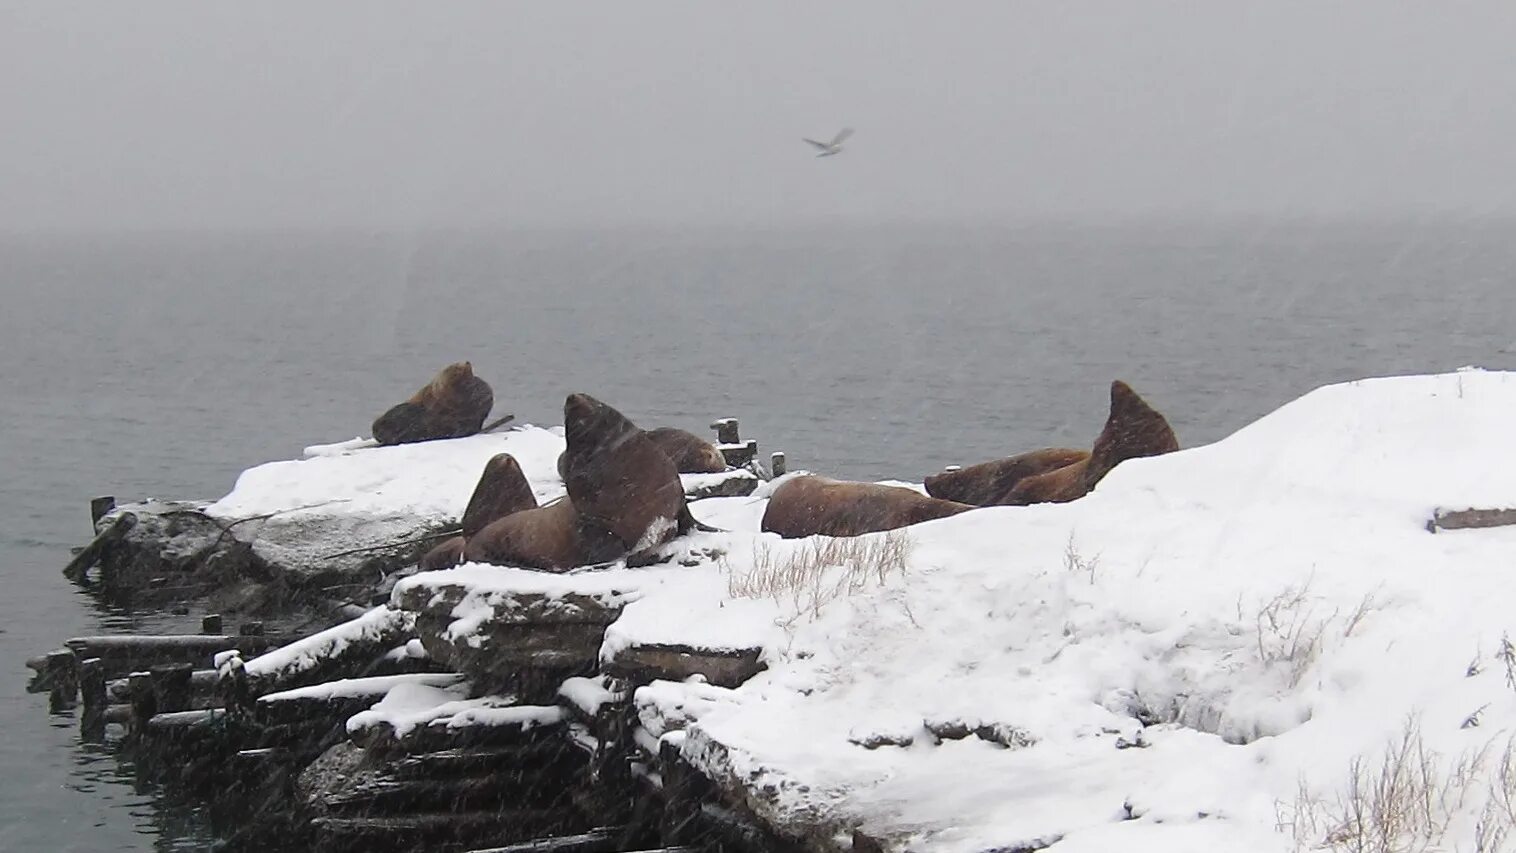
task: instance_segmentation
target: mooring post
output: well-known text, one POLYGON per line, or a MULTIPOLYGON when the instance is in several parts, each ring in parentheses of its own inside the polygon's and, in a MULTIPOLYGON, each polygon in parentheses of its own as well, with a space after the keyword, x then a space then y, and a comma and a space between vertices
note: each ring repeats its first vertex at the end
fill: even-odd
POLYGON ((239 631, 240 636, 264 636, 264 623, 260 621, 249 621, 241 624, 239 631))
POLYGON ((72 650, 60 649, 46 654, 46 668, 50 684, 50 705, 53 711, 57 711, 72 707, 75 703, 78 691, 78 682, 77 659, 72 650))
POLYGON ((223 621, 220 614, 207 614, 202 617, 200 630, 202 635, 220 635, 223 628, 223 621))
POLYGON ((776 451, 771 454, 771 473, 773 477, 783 476, 787 471, 787 466, 785 453, 781 451, 776 451))
POLYGON ((128 692, 132 715, 134 733, 140 735, 146 732, 147 723, 156 712, 156 705, 151 674, 145 671, 130 673, 128 677, 128 692))
POLYGON ((116 502, 114 496, 101 496, 92 499, 90 502, 90 510, 92 522, 92 531, 96 528, 101 518, 116 508, 116 502))
POLYGON ((79 681, 83 710, 80 720, 81 736, 87 740, 97 740, 103 735, 105 727, 105 713, 108 706, 104 662, 99 657, 82 660, 78 665, 79 681))
POLYGON ((717 443, 722 444, 736 444, 740 442, 739 435, 739 424, 737 418, 727 417, 714 421, 710 426, 717 432, 717 443))
POLYGON ((190 705, 191 691, 191 679, 195 665, 187 663, 176 663, 153 666, 149 669, 152 692, 155 704, 156 713, 170 713, 188 710, 190 705))

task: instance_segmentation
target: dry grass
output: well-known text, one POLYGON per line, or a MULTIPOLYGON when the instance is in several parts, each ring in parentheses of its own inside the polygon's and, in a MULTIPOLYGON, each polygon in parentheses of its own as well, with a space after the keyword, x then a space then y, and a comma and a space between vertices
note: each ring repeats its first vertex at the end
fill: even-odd
POLYGON ((1097 570, 1099 566, 1100 554, 1087 558, 1083 557, 1077 547, 1074 535, 1072 532, 1066 544, 1064 556, 1065 570, 1071 573, 1076 573, 1086 575, 1091 585, 1095 584, 1097 570))
MULTIPOLYGON (((1311 581, 1307 580, 1303 585, 1287 587, 1271 598, 1259 604, 1253 616, 1256 650, 1259 660, 1267 666, 1279 665, 1287 670, 1290 686, 1298 685, 1306 673, 1319 657, 1329 634, 1345 640, 1351 637, 1371 614, 1380 608, 1381 602, 1373 591, 1364 595, 1352 611, 1344 616, 1338 608, 1324 618, 1316 616, 1315 604, 1310 593, 1311 581), (1330 631, 1334 624, 1341 624, 1340 632, 1330 631)), ((1243 621, 1246 610, 1240 597, 1238 603, 1238 620, 1243 621)))
POLYGON ((752 567, 744 572, 728 569, 728 592, 732 597, 769 598, 794 605, 794 620, 806 616, 816 618, 828 603, 852 595, 872 584, 883 585, 894 575, 904 575, 913 540, 904 530, 891 530, 882 535, 847 538, 815 537, 797 545, 787 543, 776 547, 761 543, 755 550, 752 567))
MULTIPOLYGON (((1448 849, 1448 830, 1457 815, 1464 811, 1486 758, 1484 750, 1449 761, 1425 746, 1416 720, 1408 719, 1399 737, 1389 743, 1378 761, 1360 755, 1351 762, 1346 788, 1331 800, 1311 795, 1303 783, 1293 806, 1280 808, 1280 827, 1293 835, 1296 850, 1327 850, 1336 853, 1429 853, 1448 849)), ((1511 795, 1502 800, 1505 806, 1486 808, 1488 826, 1480 832, 1498 846, 1479 846, 1480 853, 1495 853, 1512 823, 1511 795)))

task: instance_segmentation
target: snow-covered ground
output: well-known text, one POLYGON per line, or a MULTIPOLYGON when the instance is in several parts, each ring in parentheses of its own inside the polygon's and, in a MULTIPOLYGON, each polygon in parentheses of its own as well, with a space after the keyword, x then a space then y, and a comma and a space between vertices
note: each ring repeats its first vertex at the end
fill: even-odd
POLYGON ((237 535, 250 541, 265 561, 294 570, 322 568, 333 563, 329 556, 352 550, 388 545, 458 522, 488 459, 499 453, 511 453, 518 461, 540 504, 565 493, 556 471, 556 460, 564 445, 562 430, 525 425, 511 430, 456 439, 381 447, 368 438, 306 448, 303 459, 267 463, 244 471, 231 492, 205 510, 210 516, 238 523, 237 535))
MULTIPOLYGON (((1516 619, 1516 528, 1428 532, 1436 508, 1516 507, 1516 374, 1464 371, 1453 374, 1368 380, 1318 389, 1216 444, 1121 464, 1090 496, 1070 504, 984 509, 857 541, 893 543, 894 564, 849 577, 841 565, 795 583, 794 561, 821 553, 815 541, 785 541, 756 532, 772 483, 748 498, 712 498, 691 506, 697 518, 730 532, 690 536, 672 545, 676 560, 650 568, 556 575, 475 566, 415 576, 395 589, 468 581, 477 590, 454 610, 456 633, 468 633, 514 595, 613 595, 624 611, 607 631, 602 656, 642 643, 677 643, 715 649, 762 648, 767 670, 733 691, 704 684, 657 683, 637 695, 650 729, 674 739, 708 774, 746 792, 749 806, 783 826, 803 828, 844 848, 856 828, 897 850, 1276 851, 1317 848, 1331 834, 1338 849, 1496 850, 1474 838, 1516 823, 1516 772, 1511 773, 1505 819, 1484 812, 1516 726, 1516 651, 1503 644, 1516 619), (1385 747, 1410 733, 1418 750, 1390 790, 1424 843, 1355 848, 1332 818, 1357 804, 1372 812, 1374 794, 1349 797, 1353 776, 1380 778, 1385 747)), ((260 496, 296 505, 341 499, 354 511, 457 517, 486 458, 504 449, 516 455, 542 498, 553 497, 560 437, 540 430, 478 437, 452 474, 399 448, 337 450, 289 465, 323 465, 365 457, 333 478, 349 486, 301 491, 272 465, 250 471, 219 508, 236 516, 279 508, 260 496)))
MULTIPOLYGON (((1368 380, 1318 389, 1217 444, 1122 464, 1086 499, 1064 505, 984 509, 912 527, 905 571, 800 613, 780 595, 781 640, 767 650, 768 670, 732 693, 733 702, 712 703, 710 685, 691 686, 691 704, 707 708, 684 734, 684 751, 715 777, 743 781, 751 805, 779 822, 845 838, 855 826, 901 850, 976 851, 1051 844, 1052 851, 1280 851, 1320 844, 1347 795, 1355 757, 1377 778, 1385 747, 1414 727, 1435 784, 1456 783, 1426 811, 1437 850, 1474 850, 1475 827, 1516 724, 1516 685, 1500 657, 1504 634, 1516 624, 1516 528, 1427 532, 1435 508, 1516 507, 1516 374, 1466 371, 1447 375, 1368 380), (1009 748, 974 735, 938 740, 955 722, 962 731, 1017 732, 1033 745, 1009 748), (1482 753, 1481 767, 1459 774, 1454 766, 1482 753)), ((680 695, 660 685, 640 698, 653 715, 680 695)))

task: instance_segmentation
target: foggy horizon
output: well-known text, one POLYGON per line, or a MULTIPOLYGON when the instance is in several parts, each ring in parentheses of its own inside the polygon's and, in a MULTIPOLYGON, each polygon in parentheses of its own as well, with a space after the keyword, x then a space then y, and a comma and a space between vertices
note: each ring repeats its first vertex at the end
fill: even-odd
POLYGON ((1335 6, 1085 2, 1053 8, 976 3, 933 9, 853 3, 729 9, 686 3, 528 7, 477 4, 212 7, 172 1, 145 6, 22 3, 0 6, 0 99, 8 118, 0 142, 0 231, 489 231, 597 227, 752 227, 774 229, 877 223, 962 225, 1205 220, 1490 220, 1516 216, 1512 131, 1516 131, 1516 6, 1394 8, 1360 1, 1335 6), (844 125, 857 129, 840 156, 817 159, 800 137, 828 138, 844 125))

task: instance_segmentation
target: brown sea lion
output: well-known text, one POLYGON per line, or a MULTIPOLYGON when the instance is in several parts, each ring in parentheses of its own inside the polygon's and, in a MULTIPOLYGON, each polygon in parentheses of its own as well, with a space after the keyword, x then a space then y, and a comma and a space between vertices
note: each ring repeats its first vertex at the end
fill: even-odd
POLYGON ((564 405, 566 448, 560 460, 566 489, 579 515, 616 535, 630 551, 640 551, 662 543, 687 530, 692 522, 685 504, 683 489, 673 463, 645 434, 617 410, 585 394, 571 394, 564 405))
POLYGON ((537 507, 537 502, 529 484, 514 457, 503 452, 491 458, 487 463, 461 518, 462 535, 450 538, 439 544, 420 559, 419 568, 424 571, 451 567, 461 563, 466 540, 475 535, 491 522, 516 512, 537 507))
POLYGON ((646 431, 648 438, 672 460, 678 473, 684 474, 707 473, 720 473, 727 469, 726 460, 714 444, 688 431, 670 427, 659 427, 646 431))
POLYGON ((423 571, 430 571, 449 568, 459 565, 462 561, 466 543, 465 537, 460 535, 448 538, 427 552, 419 561, 418 568, 423 571))
POLYGON ((997 505, 1003 502, 1012 488, 1022 479, 1060 468, 1086 459, 1091 455, 1087 451, 1065 448, 1046 448, 1003 459, 982 463, 958 470, 926 477, 925 490, 933 497, 979 506, 997 505))
POLYGON ((559 571, 620 558, 629 550, 616 535, 580 515, 571 498, 565 497, 538 508, 521 511, 492 522, 467 541, 462 555, 466 561, 519 566, 552 571, 559 571))
POLYGON ((530 485, 515 458, 506 452, 494 456, 488 461, 461 518, 462 535, 466 538, 474 535, 491 522, 516 512, 537 507, 537 501, 530 485))
POLYGON ((1110 411, 1106 424, 1095 441, 1088 459, 1023 479, 1012 488, 1004 503, 1011 505, 1072 501, 1089 493, 1102 478, 1119 463, 1127 459, 1164 454, 1178 450, 1179 446, 1173 431, 1162 415, 1150 406, 1125 383, 1118 380, 1112 383, 1110 411))
POLYGON ((929 497, 907 488, 869 483, 839 481, 812 475, 795 477, 779 486, 771 496, 761 522, 762 531, 779 533, 783 538, 796 538, 819 534, 838 537, 847 537, 899 528, 929 520, 951 516, 975 508, 970 505, 929 497))
POLYGON ((471 362, 465 361, 448 365, 409 399, 385 412, 373 424, 373 436, 382 446, 437 439, 462 437, 478 433, 493 404, 493 393, 487 382, 473 375, 471 362))

